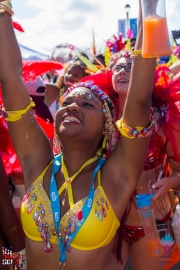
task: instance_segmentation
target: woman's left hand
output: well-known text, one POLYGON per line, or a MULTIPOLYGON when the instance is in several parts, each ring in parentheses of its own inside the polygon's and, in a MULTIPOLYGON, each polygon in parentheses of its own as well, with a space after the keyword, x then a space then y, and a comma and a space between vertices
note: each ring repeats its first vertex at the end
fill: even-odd
POLYGON ((170 180, 170 177, 165 177, 163 178, 159 181, 152 185, 153 192, 154 190, 155 192, 155 196, 153 198, 154 200, 160 197, 165 195, 170 189, 172 184, 170 180))

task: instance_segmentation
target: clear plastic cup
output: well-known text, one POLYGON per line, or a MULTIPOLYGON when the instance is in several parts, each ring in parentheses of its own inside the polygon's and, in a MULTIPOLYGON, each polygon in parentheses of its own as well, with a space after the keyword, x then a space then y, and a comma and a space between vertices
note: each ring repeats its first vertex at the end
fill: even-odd
POLYGON ((155 221, 153 210, 151 202, 151 198, 155 195, 153 194, 142 194, 136 196, 136 203, 138 208, 137 210, 141 219, 143 226, 144 231, 145 233, 146 241, 147 245, 148 255, 152 257, 160 256, 165 253, 165 251, 162 245, 161 245, 159 237, 156 226, 155 221))
POLYGON ((141 0, 143 15, 143 37, 142 56, 145 58, 157 57, 162 56, 166 56, 172 54, 172 50, 169 36, 167 23, 166 14, 165 0, 141 0))

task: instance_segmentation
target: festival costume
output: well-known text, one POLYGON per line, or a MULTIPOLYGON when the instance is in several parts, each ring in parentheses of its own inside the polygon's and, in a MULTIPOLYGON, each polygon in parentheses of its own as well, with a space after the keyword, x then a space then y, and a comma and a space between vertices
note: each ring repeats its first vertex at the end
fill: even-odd
MULTIPOLYGON (((165 156, 165 147, 164 142, 161 136, 158 135, 158 129, 152 136, 150 139, 148 150, 143 170, 148 170, 155 169, 157 166, 161 165, 163 169, 163 163, 165 156)), ((140 238, 145 236, 144 230, 142 226, 132 226, 124 224, 124 228, 122 234, 122 239, 130 244, 134 243, 140 239, 140 238)), ((166 218, 161 219, 163 220, 157 221, 157 223, 161 223, 163 224, 167 222, 171 215, 171 211, 169 211, 166 218)), ((136 207, 134 200, 133 199, 133 203, 136 207)), ((162 119, 160 119, 160 121, 162 125, 162 119)))
MULTIPOLYGON (((95 191, 92 207, 88 217, 70 245, 72 247, 81 250, 92 250, 107 245, 113 238, 120 224, 108 200, 101 184, 100 175, 100 171, 98 171, 98 185, 95 191)), ((52 163, 52 161, 35 181, 34 181, 23 200, 21 211, 21 218, 24 231, 27 237, 35 241, 41 241, 45 236, 45 231, 48 227, 48 233, 51 235, 50 242, 46 242, 46 250, 50 247, 50 243, 58 244, 57 236, 52 213, 50 201, 43 187, 43 178, 47 170, 52 163)), ((73 232, 80 221, 81 221, 82 217, 80 217, 82 208, 86 199, 85 198, 74 204, 73 198, 72 196, 68 196, 70 208, 67 212, 61 219, 59 226, 59 236, 64 232, 62 239, 65 240, 69 233, 73 232)), ((61 195, 62 188, 60 188, 57 195, 61 195)))
MULTIPOLYGON (((42 241, 42 237, 44 239, 46 244, 44 250, 48 252, 52 250, 52 243, 59 245, 60 253, 60 265, 63 270, 66 259, 66 251, 70 251, 71 246, 81 250, 90 250, 105 246, 110 242, 115 235, 120 223, 116 217, 114 212, 109 202, 101 185, 100 178, 100 168, 105 161, 105 159, 96 157, 86 162, 77 173, 69 178, 68 173, 63 160, 63 156, 55 156, 52 166, 52 174, 50 184, 50 201, 43 188, 43 177, 49 167, 47 167, 38 179, 33 183, 24 199, 21 213, 24 230, 28 237, 36 241, 42 241), (92 161, 99 160, 94 170, 91 188, 87 197, 74 204, 71 183, 79 172, 92 161), (65 182, 58 192, 55 177, 55 173, 60 169, 61 165, 64 174, 65 182), (61 219, 61 206, 63 207, 68 193, 70 209, 61 219), (60 205, 59 200, 59 196, 65 188, 65 193, 60 205), (96 175, 98 179, 98 187, 94 190, 96 175), (36 221, 33 226, 32 222, 32 218, 36 221), (89 237, 86 236, 88 231, 89 237)), ((112 116, 108 104, 108 98, 93 81, 81 81, 81 82, 68 89, 68 90, 61 99, 62 104, 65 97, 69 95, 75 95, 75 97, 86 94, 88 98, 92 98, 103 104, 102 109, 106 119, 104 124, 105 132, 105 137, 103 141, 102 148, 106 148, 106 143, 108 140, 108 148, 112 151, 117 143, 116 135, 117 131, 115 126, 113 123, 113 113, 112 116), (90 89, 93 94, 88 93, 78 87, 84 87, 90 89)), ((97 152, 102 156, 102 149, 97 152)))
MULTIPOLYGON (((51 163, 35 181, 31 186, 26 195, 23 202, 21 212, 22 221, 25 233, 31 239, 35 241, 42 241, 43 237, 45 244, 44 250, 48 252, 53 250, 52 243, 59 245, 60 251, 60 263, 61 269, 64 269, 66 258, 66 251, 70 251, 70 247, 74 247, 81 250, 90 250, 105 246, 109 243, 115 235, 120 224, 108 200, 100 182, 100 168, 106 160, 103 158, 98 158, 98 163, 93 173, 93 180, 91 188, 87 197, 74 204, 71 183, 79 172, 83 169, 90 160, 86 162, 76 174, 69 178, 67 170, 63 162, 63 155, 59 155, 54 158, 52 166, 52 174, 50 184, 50 200, 43 188, 43 177, 51 163), (58 192, 54 174, 60 169, 62 163, 62 171, 64 174, 65 182, 58 192), (70 209, 61 219, 61 208, 65 203, 65 199, 68 193, 70 209), (60 206, 59 200, 59 196, 65 188, 65 194, 60 206), (94 183, 97 174, 98 180, 98 187, 94 191, 94 183), (87 231, 89 235, 87 238, 87 231), (91 232, 89 231, 91 227, 91 232)), ((62 107, 65 96, 75 96, 76 100, 80 95, 86 95, 88 99, 95 99, 102 105, 102 109, 106 119, 104 124, 105 134, 101 150, 105 148, 112 151, 118 142, 117 131, 113 119, 113 104, 108 104, 110 101, 100 88, 95 83, 99 80, 99 76, 107 79, 106 75, 101 74, 86 78, 87 81, 82 80, 77 84, 68 89, 68 90, 61 99, 62 107), (83 90, 84 87, 90 89, 93 95, 83 90), (110 106, 112 107, 110 112, 110 106)), ((144 131, 144 137, 150 135, 149 129, 146 130, 140 126, 139 129, 144 131)), ((103 151, 100 152, 99 156, 103 156, 103 151)), ((132 128, 128 126, 128 131, 132 128)), ((135 138, 138 136, 131 135, 135 138)), ((152 132, 153 128, 150 127, 152 132)))
MULTIPOLYGON (((52 164, 52 174, 50 184, 50 200, 43 187, 43 177, 51 164, 47 167, 31 186, 25 196, 22 206, 21 214, 24 230, 27 236, 35 241, 40 241, 44 240, 45 244, 44 250, 47 252, 52 251, 52 243, 58 243, 60 250, 60 265, 63 270, 66 259, 66 251, 70 251, 71 246, 78 249, 87 250, 95 249, 107 245, 115 235, 120 224, 108 200, 100 182, 100 168, 105 161, 103 151, 105 150, 113 151, 118 142, 118 131, 114 121, 114 105, 101 89, 111 87, 112 83, 110 73, 106 73, 88 77, 77 84, 68 89, 61 99, 62 104, 64 98, 69 95, 74 95, 76 99, 81 95, 85 95, 89 99, 96 99, 102 106, 102 110, 105 116, 104 129, 105 134, 102 146, 98 151, 99 159, 93 173, 92 185, 87 197, 74 205, 71 184, 73 176, 69 178, 67 171, 62 168, 65 179, 65 184, 58 192, 55 177, 55 175, 63 164, 63 160, 62 156, 56 156, 52 164), (61 207, 65 202, 63 197, 60 207, 59 196, 65 188, 65 198, 67 193, 69 199, 70 209, 61 219, 61 207), (94 182, 98 175, 98 187, 94 191, 94 182), (90 89, 92 94, 83 90, 84 87, 90 89), (87 239, 87 231, 90 236, 87 239), (110 85, 106 84, 107 80, 110 85), (91 233, 89 231, 91 227, 91 233)), ((133 128, 126 126, 127 131, 123 136, 129 137, 128 132, 133 130, 132 138, 138 138, 134 135, 139 131, 143 133, 139 138, 149 136, 153 130, 154 123, 151 123, 150 127, 146 128, 141 127, 133 128)), ((26 108, 20 111, 8 112, 4 112, 5 117, 11 122, 10 114, 17 116, 19 120, 31 106, 31 102, 26 108)), ((85 163, 80 170, 86 165, 85 163)), ((122 125, 125 124, 121 120, 122 125)))
MULTIPOLYGON (((143 170, 145 171, 148 170, 155 169, 155 172, 157 166, 161 165, 163 172, 164 176, 169 176, 168 161, 170 159, 179 162, 179 155, 177 152, 177 147, 174 135, 173 130, 180 132, 180 128, 174 129, 173 124, 179 124, 180 116, 180 101, 179 103, 180 96, 178 90, 180 86, 180 74, 171 81, 168 75, 170 71, 165 67, 158 67, 155 76, 155 84, 153 92, 153 103, 159 113, 160 113, 161 117, 157 122, 157 129, 150 139, 148 150, 143 170), (165 148, 169 140, 174 151, 174 156, 168 157, 164 165, 164 160, 166 156, 165 148), (162 138, 158 133, 158 132, 162 126, 167 137, 167 141, 165 143, 162 138)), ((130 244, 134 243, 140 239, 140 238, 145 236, 144 231, 142 226, 132 226, 124 224, 124 227, 122 233, 122 239, 130 244)), ((170 209, 166 215, 160 220, 156 220, 157 229, 159 230, 163 229, 166 230, 168 221, 172 216, 172 210, 170 209)))

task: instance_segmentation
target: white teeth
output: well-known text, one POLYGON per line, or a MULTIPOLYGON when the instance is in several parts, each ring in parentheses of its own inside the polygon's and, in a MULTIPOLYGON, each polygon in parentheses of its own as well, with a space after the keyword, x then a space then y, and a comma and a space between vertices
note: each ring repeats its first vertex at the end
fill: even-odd
POLYGON ((71 121, 75 122, 80 123, 79 119, 76 118, 71 116, 68 116, 64 118, 64 121, 67 121, 71 122, 71 121))
POLYGON ((128 83, 128 81, 126 80, 119 80, 118 83, 128 83))

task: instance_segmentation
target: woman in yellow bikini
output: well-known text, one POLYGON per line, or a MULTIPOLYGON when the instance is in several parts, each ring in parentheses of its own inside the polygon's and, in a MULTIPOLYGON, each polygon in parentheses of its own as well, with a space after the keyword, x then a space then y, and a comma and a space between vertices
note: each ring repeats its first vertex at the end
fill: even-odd
POLYGON ((25 185, 27 192, 24 198, 21 214, 22 222, 26 238, 26 245, 28 265, 28 270, 47 270, 51 269, 82 270, 114 270, 118 269, 118 264, 111 253, 113 248, 115 235, 120 223, 119 223, 139 179, 144 162, 148 144, 148 139, 154 128, 154 121, 150 118, 151 94, 155 64, 155 59, 143 59, 139 54, 142 44, 142 28, 138 29, 140 34, 135 50, 132 54, 133 61, 131 81, 129 89, 129 93, 122 119, 115 126, 113 118, 113 105, 111 101, 102 91, 106 84, 99 82, 100 87, 94 83, 96 80, 81 82, 73 86, 66 92, 61 101, 61 108, 56 112, 55 130, 62 146, 62 154, 54 157, 49 141, 33 116, 32 108, 34 104, 30 99, 26 88, 21 78, 21 57, 18 45, 13 31, 11 18, 12 12, 9 0, 0 2, 0 79, 2 83, 3 92, 4 110, 3 114, 7 121, 13 142, 23 169, 25 185), (107 160, 102 156, 106 149, 113 151, 107 160), (120 131, 123 135, 118 144, 118 135, 120 131))

